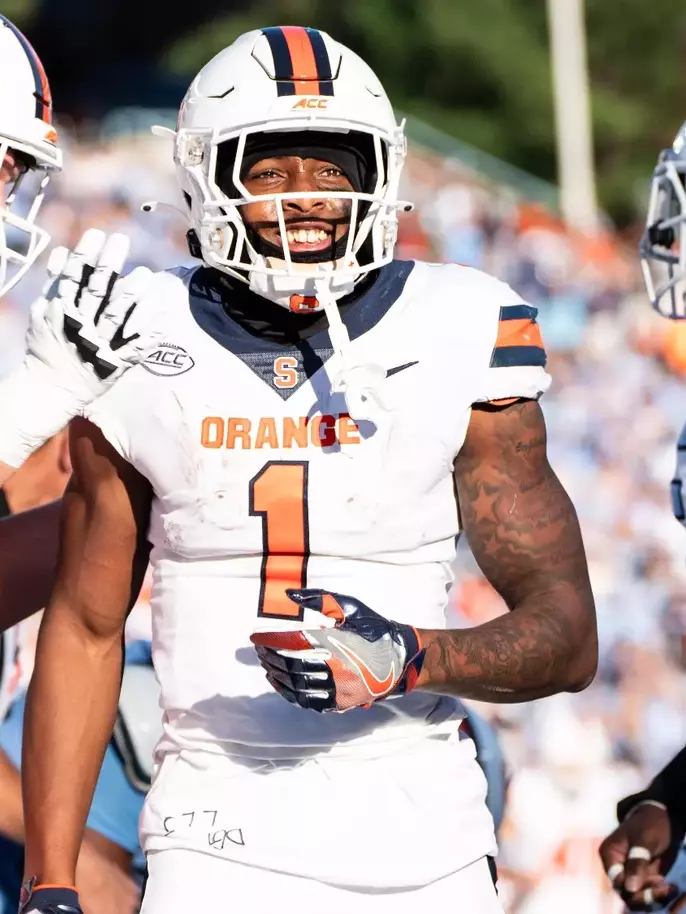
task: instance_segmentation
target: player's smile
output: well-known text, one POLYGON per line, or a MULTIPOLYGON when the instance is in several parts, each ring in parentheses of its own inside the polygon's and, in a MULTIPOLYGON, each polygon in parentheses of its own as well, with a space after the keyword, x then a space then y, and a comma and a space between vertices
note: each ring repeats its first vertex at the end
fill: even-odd
MULTIPOLYGON (((280 156, 263 159, 251 167, 242 180, 246 187, 253 195, 284 193, 326 193, 352 190, 352 185, 341 169, 329 162, 295 156, 280 156)), ((348 199, 326 198, 311 199, 303 198, 283 201, 283 207, 289 251, 295 255, 329 251, 333 241, 338 242, 345 236, 349 228, 351 203, 348 199)), ((245 222, 266 241, 282 249, 283 245, 274 201, 251 203, 242 208, 245 222)))
MULTIPOLYGON (((293 220, 286 223, 286 233, 289 249, 294 252, 308 252, 326 250, 330 245, 334 226, 330 223, 312 220, 293 220)), ((277 243, 281 243, 281 234, 278 230, 276 234, 277 243)))

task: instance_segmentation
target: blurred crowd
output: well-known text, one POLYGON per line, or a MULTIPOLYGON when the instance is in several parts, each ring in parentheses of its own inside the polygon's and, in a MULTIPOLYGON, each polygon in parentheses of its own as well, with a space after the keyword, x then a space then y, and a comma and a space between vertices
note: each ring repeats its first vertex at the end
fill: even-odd
MULTIPOLYGON (((545 912, 599 914, 618 910, 597 860, 597 843, 614 826, 614 803, 656 771, 686 740, 686 534, 671 514, 669 486, 675 462, 675 443, 686 418, 686 340, 681 327, 673 327, 652 314, 640 286, 634 246, 626 247, 607 229, 592 238, 574 236, 540 207, 519 200, 512 191, 489 185, 455 163, 412 148, 402 195, 416 203, 416 210, 403 218, 398 257, 453 261, 480 267, 511 283, 538 310, 554 385, 543 401, 549 432, 551 460, 574 502, 581 520, 598 609, 601 651, 599 676, 587 692, 523 705, 482 706, 478 709, 497 725, 510 772, 507 811, 501 834, 501 884, 509 910, 518 914, 545 912)), ((65 172, 52 183, 41 220, 57 244, 73 244, 87 226, 126 232, 132 239, 132 263, 159 269, 192 262, 185 243, 185 220, 171 208, 143 214, 139 205, 152 199, 180 207, 168 141, 143 134, 115 139, 67 141, 65 172)), ((453 624, 475 625, 505 610, 501 602, 480 575, 466 545, 460 545, 450 609, 453 624)), ((0 374, 9 370, 20 355, 28 307, 43 283, 37 269, 0 306, 0 374)), ((143 610, 137 635, 146 630, 143 610)))

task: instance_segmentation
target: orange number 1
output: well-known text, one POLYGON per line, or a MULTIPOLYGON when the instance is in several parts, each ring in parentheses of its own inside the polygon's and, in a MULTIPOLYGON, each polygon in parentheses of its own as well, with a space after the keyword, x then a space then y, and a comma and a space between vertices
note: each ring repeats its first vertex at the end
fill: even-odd
POLYGON ((307 494, 308 466, 306 462, 283 462, 273 461, 267 463, 250 482, 250 515, 262 517, 263 545, 263 556, 261 570, 261 585, 258 615, 290 619, 302 619, 303 609, 290 600, 285 593, 286 588, 303 588, 306 582, 306 570, 309 547, 307 494))

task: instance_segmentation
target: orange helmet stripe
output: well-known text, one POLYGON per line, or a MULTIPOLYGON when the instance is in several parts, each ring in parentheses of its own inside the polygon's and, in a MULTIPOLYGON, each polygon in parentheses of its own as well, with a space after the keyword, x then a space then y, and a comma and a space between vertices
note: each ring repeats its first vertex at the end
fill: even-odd
POLYGON ((333 95, 333 86, 330 60, 323 37, 317 30, 293 26, 267 28, 262 30, 269 43, 274 62, 274 78, 277 83, 277 95, 333 95))
POLYGON ((48 124, 52 125, 52 98, 49 84, 45 70, 39 57, 26 37, 9 19, 0 14, 0 19, 16 36, 25 52, 33 73, 35 86, 34 96, 36 100, 36 111, 35 116, 48 124))

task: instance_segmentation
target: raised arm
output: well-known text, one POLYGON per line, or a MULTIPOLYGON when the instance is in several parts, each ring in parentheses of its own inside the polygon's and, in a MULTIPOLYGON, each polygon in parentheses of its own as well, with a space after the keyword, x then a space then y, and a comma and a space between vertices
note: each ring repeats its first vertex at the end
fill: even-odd
POLYGON ((511 612, 477 627, 462 630, 421 632, 421 641, 427 650, 417 687, 486 701, 517 702, 585 688, 594 677, 597 661, 597 634, 594 603, 582 540, 574 507, 547 460, 545 422, 537 401, 517 401, 508 405, 488 404, 473 409, 467 437, 455 463, 455 478, 463 527, 474 556, 487 579, 505 601, 511 612))
POLYGON ((124 626, 128 612, 139 590, 148 560, 147 530, 151 496, 150 484, 115 452, 97 428, 85 420, 74 420, 71 431, 72 481, 64 500, 61 552, 55 589, 46 610, 39 635, 35 668, 27 700, 23 753, 23 782, 26 837, 26 877, 35 877, 39 884, 73 885, 79 848, 98 773, 115 719, 121 676, 124 626))
POLYGON ((108 237, 100 230, 91 229, 85 232, 73 251, 55 248, 48 261, 48 279, 42 293, 32 305, 24 358, 16 370, 0 382, 0 487, 4 484, 32 453, 48 439, 66 427, 70 420, 104 392, 133 364, 140 362, 160 341, 161 333, 157 306, 153 298, 141 309, 138 299, 144 295, 153 274, 141 266, 119 280, 129 249, 128 237, 116 233, 108 237))

